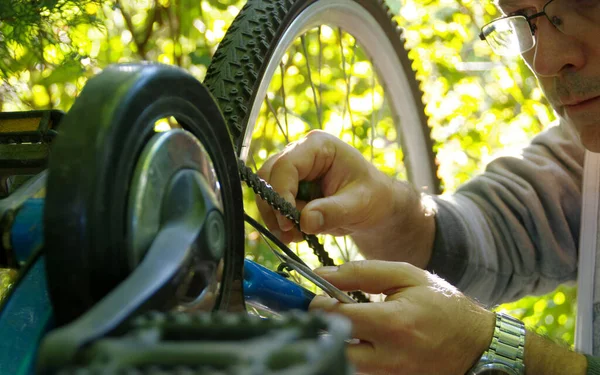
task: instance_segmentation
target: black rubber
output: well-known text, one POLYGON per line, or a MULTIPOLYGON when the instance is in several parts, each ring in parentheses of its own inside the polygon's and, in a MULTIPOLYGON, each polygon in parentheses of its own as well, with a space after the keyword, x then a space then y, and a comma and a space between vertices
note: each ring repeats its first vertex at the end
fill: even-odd
MULTIPOLYGON (((251 106, 254 101, 257 89, 263 79, 266 67, 279 41, 291 24, 302 11, 315 3, 329 0, 248 0, 228 30, 220 44, 207 71, 204 82, 216 99, 224 115, 236 149, 240 149, 246 128, 251 106)), ((374 17, 392 44, 401 64, 398 68, 403 69, 409 79, 410 89, 415 98, 423 98, 412 67, 412 62, 404 45, 403 31, 393 19, 389 9, 383 0, 353 0, 374 17)), ((429 193, 439 193, 440 187, 432 142, 423 104, 419 99, 419 115, 423 133, 427 135, 425 141, 430 154, 426 163, 435 185, 430 187, 429 193)), ((385 87, 385 77, 379 78, 385 87)), ((351 35, 353 30, 343 30, 351 35)))
POLYGON ((61 123, 61 131, 54 144, 50 162, 45 211, 45 241, 49 289, 58 324, 65 324, 82 314, 123 280, 130 272, 126 253, 127 203, 130 183, 137 160, 144 146, 154 133, 154 124, 157 119, 174 116, 182 127, 194 134, 205 147, 213 162, 221 187, 224 205, 225 227, 227 232, 224 274, 217 306, 222 310, 243 310, 242 277, 244 245, 244 230, 241 186, 233 147, 221 113, 210 93, 199 81, 180 69, 157 64, 133 64, 108 67, 99 75, 91 79, 61 123))

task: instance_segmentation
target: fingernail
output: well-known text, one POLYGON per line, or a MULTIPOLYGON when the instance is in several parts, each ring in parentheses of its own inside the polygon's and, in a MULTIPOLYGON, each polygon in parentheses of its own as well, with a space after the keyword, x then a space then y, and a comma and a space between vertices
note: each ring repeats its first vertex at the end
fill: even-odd
POLYGON ((289 219, 282 215, 283 214, 278 213, 277 216, 278 224, 280 228, 284 231, 287 231, 293 228, 293 224, 289 219))
POLYGON ((340 303, 335 299, 328 296, 318 295, 314 297, 309 306, 309 311, 327 311, 332 309, 336 307, 340 303))
POLYGON ((312 223, 316 223, 316 229, 321 229, 324 225, 324 217, 322 213, 318 211, 310 211, 306 214, 308 215, 308 220, 312 223))
POLYGON ((278 224, 280 228, 283 227, 284 223, 285 219, 286 221, 285 217, 284 217, 279 214, 278 213, 276 219, 277 217, 278 224))
POLYGON ((339 267, 335 266, 323 266, 325 267, 316 268, 314 271, 315 273, 322 274, 331 274, 338 271, 339 267))

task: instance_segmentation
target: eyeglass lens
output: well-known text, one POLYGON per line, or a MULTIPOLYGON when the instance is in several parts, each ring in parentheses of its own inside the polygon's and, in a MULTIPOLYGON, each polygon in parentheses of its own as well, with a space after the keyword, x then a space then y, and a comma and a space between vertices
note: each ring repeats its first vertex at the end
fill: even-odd
MULTIPOLYGON (((535 46, 535 32, 531 31, 536 29, 541 17, 534 18, 528 21, 524 15, 516 15, 497 19, 482 28, 482 35, 490 45, 495 53, 502 55, 513 55, 525 52, 535 46)), ((569 35, 574 34, 586 22, 600 23, 600 0, 552 0, 545 5, 544 10, 546 18, 560 31, 569 35)))

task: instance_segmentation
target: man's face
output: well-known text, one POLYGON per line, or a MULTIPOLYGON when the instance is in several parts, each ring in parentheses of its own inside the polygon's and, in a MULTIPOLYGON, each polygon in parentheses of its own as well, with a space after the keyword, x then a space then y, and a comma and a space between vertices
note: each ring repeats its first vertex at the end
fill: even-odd
MULTIPOLYGON (((570 12, 568 17, 576 17, 569 20, 571 27, 563 33, 553 26, 546 17, 540 17, 532 21, 537 28, 535 33, 536 43, 533 49, 523 53, 523 58, 536 76, 541 87, 550 103, 561 117, 573 124, 577 130, 585 147, 591 151, 600 152, 600 22, 594 22, 589 18, 570 12)), ((542 11, 547 0, 499 0, 498 5, 505 14, 521 13, 531 15, 542 11)), ((586 0, 589 4, 600 13, 600 1, 586 0)))

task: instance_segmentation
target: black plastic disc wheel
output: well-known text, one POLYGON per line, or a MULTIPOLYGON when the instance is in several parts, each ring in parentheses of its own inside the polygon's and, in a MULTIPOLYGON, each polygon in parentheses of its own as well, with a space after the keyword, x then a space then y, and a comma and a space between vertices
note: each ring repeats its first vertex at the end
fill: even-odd
POLYGON ((45 211, 45 241, 49 289, 58 324, 67 323, 86 311, 122 281, 132 270, 127 257, 127 210, 129 191, 136 163, 145 145, 155 134, 155 121, 165 118, 175 118, 180 126, 197 137, 211 158, 221 189, 226 236, 223 273, 216 309, 233 311, 243 309, 242 278, 244 239, 241 186, 231 139, 218 106, 208 91, 201 83, 181 69, 157 64, 131 64, 111 66, 89 81, 61 124, 61 131, 55 142, 50 162, 45 211))

